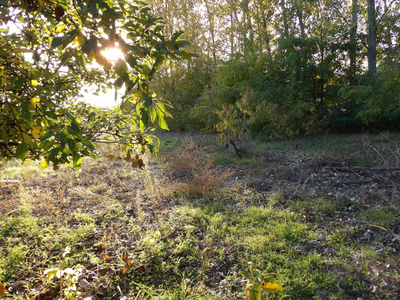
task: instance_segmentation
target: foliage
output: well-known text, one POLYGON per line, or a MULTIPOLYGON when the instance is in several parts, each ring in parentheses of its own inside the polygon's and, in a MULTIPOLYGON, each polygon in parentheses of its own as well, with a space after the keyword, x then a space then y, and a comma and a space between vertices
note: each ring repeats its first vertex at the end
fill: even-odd
POLYGON ((174 129, 199 129, 219 132, 221 141, 246 135, 267 138, 285 138, 315 133, 327 130, 352 132, 364 129, 398 129, 397 94, 398 78, 397 63, 400 28, 399 2, 392 0, 376 3, 374 29, 377 35, 377 60, 379 64, 376 74, 369 79, 367 62, 369 42, 366 37, 370 35, 365 25, 369 24, 367 1, 349 1, 340 6, 338 1, 312 2, 303 3, 297 0, 277 1, 234 1, 212 1, 188 3, 182 0, 171 6, 165 6, 159 1, 153 1, 155 6, 165 13, 171 28, 187 29, 193 42, 192 49, 205 49, 200 54, 201 60, 209 63, 209 79, 199 70, 197 80, 189 79, 191 64, 162 69, 156 83, 163 87, 157 92, 171 101, 177 112, 174 129), (192 10, 193 4, 203 8, 204 14, 192 10), (181 17, 177 19, 175 13, 180 7, 184 8, 181 17), (193 85, 182 89, 183 84, 190 81, 193 85))
MULTIPOLYGON (((48 269, 44 271, 44 273, 49 281, 50 281, 55 277, 60 280, 60 292, 64 295, 66 300, 74 299, 81 294, 77 290, 77 285, 80 275, 81 277, 82 269, 85 267, 81 265, 77 265, 72 268, 68 268, 64 269, 58 268, 48 269)), ((71 250, 68 246, 64 251, 63 258, 70 253, 71 250)))
POLYGON ((278 277, 278 274, 272 273, 262 274, 259 269, 254 269, 253 262, 248 262, 249 269, 249 273, 245 272, 241 272, 241 275, 245 277, 248 281, 246 287, 245 293, 246 299, 253 300, 261 300, 261 289, 269 293, 274 293, 284 290, 280 285, 275 283, 271 283, 270 280, 278 277))
MULTIPOLYGON (((195 168, 200 156, 186 156, 179 162, 182 134, 164 133, 160 137, 162 143, 166 144, 162 136, 169 138, 168 151, 163 147, 157 159, 146 164, 154 189, 146 188, 147 175, 116 159, 110 161, 107 157, 114 145, 101 145, 102 155, 96 160, 87 159, 79 172, 63 166, 57 172, 49 168, 43 172, 38 162, 29 161, 21 167, 18 161, 3 161, 0 182, 1 208, 0 221, 0 280, 4 285, 10 299, 58 298, 67 285, 64 276, 61 291, 59 279, 55 275, 49 283, 43 273, 46 269, 70 270, 79 264, 84 266, 76 284, 80 297, 159 299, 243 299, 246 281, 240 275, 239 270, 247 270, 249 260, 261 271, 274 271, 280 275, 279 280, 270 280, 283 286, 283 290, 269 297, 273 299, 307 299, 327 297, 335 300, 368 298, 374 285, 380 299, 397 298, 400 281, 399 274, 398 231, 399 191, 387 185, 399 183, 396 176, 379 167, 378 155, 363 144, 364 136, 331 134, 298 139, 298 151, 291 140, 253 143, 252 148, 253 161, 240 160, 240 165, 231 165, 236 175, 205 195, 176 194, 171 188, 172 183, 187 183, 183 169, 185 165, 195 168), (359 180, 349 185, 348 180, 355 172, 364 176, 367 181, 359 180), (327 166, 309 173, 309 163, 327 166), (171 157, 176 155, 176 169, 170 167, 171 157), (61 257, 68 245, 72 251, 67 257, 61 257), (351 164, 342 165, 342 157, 349 157, 351 164), (329 164, 338 171, 328 173, 329 164), (362 166, 368 166, 369 175, 364 173, 362 166), (387 256, 376 253, 382 247, 387 256), (371 268, 379 272, 379 276, 370 272, 371 268), (158 190, 166 197, 157 197, 158 190), (339 220, 338 215, 349 216, 339 220)), ((210 147, 202 154, 205 161, 211 153, 224 153, 215 142, 214 135, 192 138, 210 147)), ((376 148, 380 143, 387 146, 388 142, 378 142, 370 135, 376 148)), ((390 138, 398 143, 399 135, 394 133, 390 138)))
POLYGON ((172 66, 164 66, 157 74, 151 84, 151 87, 159 94, 170 101, 172 107, 171 108, 174 118, 168 122, 169 125, 172 130, 195 130, 207 128, 210 110, 203 110, 200 105, 202 92, 210 87, 213 80, 213 70, 209 63, 200 59, 197 59, 187 63, 191 66, 188 67, 183 64, 175 66, 171 75, 162 74, 172 66))
POLYGON ((224 181, 233 176, 234 172, 230 169, 213 166, 212 162, 213 158, 211 154, 213 151, 213 147, 205 145, 204 142, 198 141, 197 142, 192 139, 185 139, 179 148, 168 154, 168 169, 172 171, 174 175, 178 176, 185 181, 183 182, 170 182, 167 186, 167 191, 164 189, 160 191, 161 195, 175 194, 192 195, 200 195, 209 196, 214 192, 221 189, 224 181))
MULTIPOLYGON (((124 145, 126 152, 142 151, 144 142, 150 143, 150 139, 145 133, 151 122, 157 122, 161 128, 168 129, 164 119, 167 114, 163 99, 157 99, 149 90, 149 82, 159 66, 168 60, 186 59, 193 55, 182 51, 190 44, 185 40, 179 39, 183 32, 174 32, 169 39, 162 34, 164 24, 162 18, 153 16, 150 7, 142 2, 112 1, 107 0, 41 1, 0 1, 1 32, 0 69, 1 99, 0 150, 2 157, 35 160, 43 158, 43 167, 52 161, 54 169, 63 163, 73 163, 73 167, 79 167, 82 156, 97 156, 95 143, 104 142, 112 142, 124 145), (75 102, 81 95, 81 88, 88 84, 96 84, 99 92, 114 87, 115 93, 124 86, 126 90, 120 106, 113 111, 102 111, 86 105, 76 106, 75 102), (112 62, 102 54, 103 50, 119 47, 124 57, 112 62), (128 116, 122 116, 123 108, 131 101, 135 106, 135 112, 128 116), (100 137, 99 132, 105 133, 107 137, 100 137)), ((148 148, 155 154, 155 145, 148 148)))

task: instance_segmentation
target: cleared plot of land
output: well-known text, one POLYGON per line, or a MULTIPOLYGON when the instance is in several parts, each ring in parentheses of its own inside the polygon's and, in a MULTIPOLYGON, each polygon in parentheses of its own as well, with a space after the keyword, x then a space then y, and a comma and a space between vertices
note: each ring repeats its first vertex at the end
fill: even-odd
POLYGON ((340 299, 397 299, 400 292, 399 262, 400 256, 400 179, 399 156, 396 136, 329 135, 282 142, 257 143, 247 142, 240 145, 245 153, 244 159, 238 160, 230 150, 218 145, 213 136, 184 136, 177 134, 162 134, 162 150, 157 160, 150 158, 146 159, 147 172, 133 169, 123 160, 107 160, 106 155, 118 155, 117 149, 105 148, 97 161, 86 160, 78 172, 65 167, 58 171, 41 170, 37 163, 22 164, 15 162, 3 163, 1 173, 0 256, 0 279, 12 299, 53 299, 70 296, 74 299, 231 299, 242 299, 246 282, 239 272, 246 269, 249 260, 260 270, 279 273, 280 277, 275 281, 284 287, 282 292, 270 295, 270 299, 340 299))

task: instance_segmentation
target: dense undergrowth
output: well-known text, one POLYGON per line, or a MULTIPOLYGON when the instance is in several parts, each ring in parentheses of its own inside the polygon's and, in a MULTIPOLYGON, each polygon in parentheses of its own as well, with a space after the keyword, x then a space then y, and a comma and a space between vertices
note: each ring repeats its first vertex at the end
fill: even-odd
POLYGON ((397 299, 400 290, 399 263, 399 233, 400 229, 399 174, 395 149, 397 135, 382 140, 379 136, 322 136, 290 141, 263 143, 246 142, 247 155, 240 162, 229 149, 218 146, 213 136, 190 138, 172 134, 161 136, 162 149, 158 159, 147 157, 147 171, 132 169, 126 161, 110 160, 105 156, 119 154, 115 148, 103 148, 99 160, 84 160, 81 170, 64 167, 57 171, 42 169, 35 163, 3 162, 1 172, 0 255, 0 279, 7 291, 6 298, 15 299, 210 299, 243 299, 246 281, 240 274, 251 261, 256 268, 281 275, 275 281, 284 287, 282 292, 267 296, 272 299, 397 299))

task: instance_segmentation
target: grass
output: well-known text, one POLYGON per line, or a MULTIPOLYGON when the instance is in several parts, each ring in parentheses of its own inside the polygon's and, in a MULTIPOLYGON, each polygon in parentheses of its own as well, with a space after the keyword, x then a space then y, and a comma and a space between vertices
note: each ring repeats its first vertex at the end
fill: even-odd
POLYGON ((161 137, 162 148, 158 159, 147 158, 147 171, 132 169, 123 161, 110 161, 105 157, 112 152, 112 148, 103 148, 101 157, 96 161, 85 159, 81 170, 76 171, 64 166, 60 171, 42 170, 38 164, 31 162, 21 165, 16 162, 3 162, 1 173, 0 256, 0 280, 6 287, 9 299, 52 299, 65 293, 68 279, 48 278, 45 271, 51 269, 68 270, 80 265, 84 266, 75 284, 79 294, 76 299, 243 299, 245 283, 240 274, 251 260, 258 269, 281 274, 276 281, 285 288, 282 292, 272 295, 267 299, 396 299, 400 289, 399 257, 400 204, 396 192, 397 187, 371 187, 373 183, 354 183, 353 174, 322 170, 324 165, 343 166, 342 157, 355 152, 353 163, 360 167, 375 151, 369 148, 362 153, 364 136, 350 135, 343 136, 329 135, 292 141, 260 143, 249 142, 246 157, 240 162, 231 151, 217 145, 211 137, 161 137))

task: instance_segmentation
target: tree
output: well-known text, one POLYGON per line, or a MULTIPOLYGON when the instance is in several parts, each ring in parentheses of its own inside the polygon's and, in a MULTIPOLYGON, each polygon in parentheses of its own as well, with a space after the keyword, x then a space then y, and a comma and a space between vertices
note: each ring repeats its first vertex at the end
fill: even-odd
POLYGON ((165 100, 156 98, 150 91, 148 83, 152 78, 158 67, 168 60, 186 59, 194 56, 184 51, 190 43, 179 39, 183 32, 174 33, 169 39, 163 35, 163 19, 152 15, 151 8, 142 2, 101 0, 60 0, 56 2, 49 0, 0 0, 1 37, 0 42, 0 151, 3 158, 34 159, 42 159, 42 168, 52 162, 54 168, 63 163, 73 163, 73 167, 79 167, 84 156, 97 156, 96 145, 100 143, 119 143, 127 157, 133 157, 131 166, 138 166, 137 154, 143 154, 148 148, 153 154, 158 150, 153 138, 147 134, 151 122, 156 122, 162 129, 168 129, 164 117, 167 113, 165 109, 165 100), (75 103, 80 98, 82 87, 88 84, 96 84, 99 91, 114 88, 115 93, 125 85, 126 91, 119 106, 113 111, 97 109, 88 105, 75 103), (102 54, 103 50, 118 47, 124 55, 113 62, 102 54), (127 103, 133 103, 135 110, 129 114, 123 113, 127 103))
POLYGON ((376 19, 375 4, 375 0, 367 0, 368 8, 368 21, 367 25, 368 29, 368 76, 373 77, 376 71, 376 43, 377 39, 376 28, 376 19))
POLYGON ((357 46, 356 37, 357 32, 358 14, 357 15, 358 9, 358 5, 357 0, 352 0, 352 19, 350 31, 350 44, 349 53, 350 63, 349 80, 351 84, 353 80, 354 80, 356 72, 356 50, 357 46))

